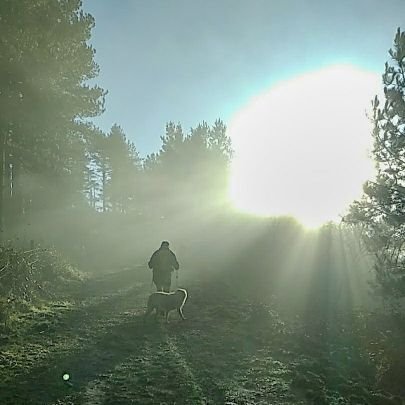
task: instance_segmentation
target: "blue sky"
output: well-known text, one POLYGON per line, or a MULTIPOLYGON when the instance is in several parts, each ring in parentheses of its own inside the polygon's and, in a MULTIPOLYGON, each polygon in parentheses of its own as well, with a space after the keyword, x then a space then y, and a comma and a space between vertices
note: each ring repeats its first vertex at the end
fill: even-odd
POLYGON ((274 83, 300 73, 337 63, 350 63, 381 74, 398 26, 404 29, 405 0, 342 0, 338 1, 316 0, 134 0, 83 0, 83 9, 95 17, 96 23, 91 42, 96 50, 96 58, 101 70, 97 83, 109 91, 106 100, 106 112, 94 122, 107 132, 113 123, 119 123, 143 156, 159 149, 166 121, 180 122, 186 131, 204 120, 212 123, 217 117, 226 121, 252 97, 266 90, 274 83))

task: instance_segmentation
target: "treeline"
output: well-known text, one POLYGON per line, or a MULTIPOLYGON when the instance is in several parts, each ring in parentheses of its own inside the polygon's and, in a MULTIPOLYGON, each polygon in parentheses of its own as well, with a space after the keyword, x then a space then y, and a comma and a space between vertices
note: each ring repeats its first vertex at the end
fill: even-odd
MULTIPOLYGON (((227 179, 233 149, 224 124, 220 119, 211 125, 204 122, 185 133, 180 124, 167 123, 159 151, 143 158, 118 124, 106 134, 92 123, 93 118, 103 113, 107 91, 93 84, 100 70, 94 59, 95 51, 89 43, 95 22, 92 16, 84 12, 80 0, 2 0, 0 6, 0 236, 1 243, 29 246, 31 242, 53 245, 64 252, 76 264, 88 267, 124 265, 138 257, 147 257, 161 239, 171 238, 183 255, 205 259, 207 250, 219 260, 225 251, 231 252, 249 242, 249 233, 258 235, 258 221, 234 215, 227 208, 227 179)), ((374 99, 374 156, 378 170, 376 180, 366 183, 364 198, 354 203, 345 221, 361 230, 365 247, 374 257, 374 265, 379 283, 388 294, 405 295, 405 141, 405 34, 398 29, 383 76, 385 100, 374 99)), ((265 250, 274 239, 261 239, 259 245, 265 250)), ((228 264, 232 262, 232 254, 228 254, 228 264)))
POLYGON ((106 90, 88 84, 98 76, 99 68, 94 60, 95 51, 88 43, 95 23, 92 16, 83 12, 81 2, 77 0, 18 1, 6 0, 0 3, 0 13, 2 34, 0 40, 0 146, 0 224, 2 241, 26 245, 31 239, 38 243, 53 244, 67 253, 75 263, 106 262, 103 253, 114 252, 114 261, 123 256, 125 248, 135 261, 137 249, 158 239, 174 235, 177 227, 183 227, 192 220, 196 225, 205 214, 212 213, 226 203, 227 173, 232 151, 224 123, 219 119, 210 127, 205 121, 185 134, 179 124, 167 123, 160 151, 142 159, 134 143, 129 140, 119 125, 114 125, 107 134, 92 124, 91 119, 103 112, 106 90))
POLYGON ((103 111, 105 91, 97 86, 90 87, 87 83, 96 77, 99 69, 94 60, 94 49, 87 44, 95 19, 81 11, 79 1, 6 1, 1 1, 0 10, 2 35, 0 41, 0 107, 2 112, 0 118, 0 143, 1 147, 0 164, 0 221, 3 241, 10 238, 16 223, 28 225, 35 216, 53 209, 69 209, 80 201, 78 194, 84 189, 84 176, 88 163, 87 156, 97 132, 87 119, 99 115, 103 111))

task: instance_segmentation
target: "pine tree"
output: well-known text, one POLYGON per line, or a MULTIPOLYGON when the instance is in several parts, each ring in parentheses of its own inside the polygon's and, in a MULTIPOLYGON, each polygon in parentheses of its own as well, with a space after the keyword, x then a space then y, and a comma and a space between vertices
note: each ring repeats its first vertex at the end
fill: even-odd
POLYGON ((166 126, 166 133, 162 138, 162 146, 158 154, 149 156, 145 161, 146 193, 147 198, 150 202, 148 206, 149 215, 162 218, 185 217, 203 217, 205 211, 218 209, 225 201, 227 192, 228 168, 232 153, 230 140, 226 134, 226 128, 222 121, 217 120, 212 128, 204 121, 195 128, 191 128, 190 132, 185 137, 181 125, 170 122, 166 126))
POLYGON ((103 109, 105 92, 97 86, 91 87, 86 83, 98 75, 98 67, 94 60, 94 50, 88 43, 94 23, 93 16, 83 13, 80 0, 1 0, 0 5, 0 108, 2 112, 0 117, 0 225, 3 229, 5 216, 16 218, 33 210, 44 209, 43 203, 56 204, 66 201, 60 193, 70 196, 70 191, 63 188, 68 185, 78 191, 83 185, 83 178, 78 179, 81 184, 73 185, 77 172, 83 172, 85 165, 85 139, 91 132, 86 120, 101 113, 103 109), (14 207, 15 212, 5 212, 6 207, 14 207))
POLYGON ((142 162, 136 149, 135 144, 127 140, 126 136, 121 127, 116 124, 112 127, 107 139, 106 152, 108 156, 110 169, 110 177, 106 187, 106 192, 113 211, 122 213, 127 212, 132 208, 136 198, 138 184, 136 184, 142 166, 142 162))
POLYGON ((352 205, 349 215, 344 219, 348 222, 361 225, 365 242, 368 249, 375 257, 375 265, 376 275, 380 285, 391 293, 405 294, 405 174, 405 33, 398 30, 395 37, 393 49, 388 50, 392 61, 385 63, 385 71, 382 77, 384 86, 385 100, 383 106, 376 96, 373 102, 373 114, 374 128, 373 132, 374 144, 373 154, 376 162, 377 172, 376 180, 367 182, 364 186, 364 197, 352 205))

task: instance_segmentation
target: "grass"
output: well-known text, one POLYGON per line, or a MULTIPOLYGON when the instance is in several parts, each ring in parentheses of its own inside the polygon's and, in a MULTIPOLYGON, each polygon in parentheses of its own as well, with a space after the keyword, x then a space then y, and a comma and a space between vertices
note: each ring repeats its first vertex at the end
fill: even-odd
POLYGON ((345 329, 345 319, 338 323, 339 327, 309 319, 281 317, 276 310, 277 303, 262 304, 236 296, 231 286, 220 281, 203 283, 196 281, 188 285, 189 299, 185 308, 186 322, 181 322, 174 313, 169 324, 151 319, 144 323, 142 318, 150 283, 135 280, 133 271, 124 271, 87 281, 59 301, 33 308, 27 308, 13 318, 12 330, 2 336, 0 358, 0 404, 9 404, 239 404, 402 404, 401 399, 378 388, 376 384, 376 366, 358 335, 345 329), (71 377, 67 383, 61 378, 67 372, 71 377))

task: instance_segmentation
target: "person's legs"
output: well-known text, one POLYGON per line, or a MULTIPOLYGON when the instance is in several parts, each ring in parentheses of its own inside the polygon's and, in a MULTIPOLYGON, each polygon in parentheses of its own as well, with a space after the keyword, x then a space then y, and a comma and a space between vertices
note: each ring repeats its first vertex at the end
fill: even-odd
POLYGON ((164 287, 161 283, 155 282, 156 290, 159 292, 164 291, 164 287))
POLYGON ((168 272, 164 274, 164 277, 162 277, 162 281, 163 291, 168 293, 170 292, 171 282, 171 272, 168 272))
POLYGON ((164 282, 164 278, 162 276, 161 272, 154 270, 153 275, 153 281, 156 287, 156 290, 159 291, 163 291, 164 282))
MULTIPOLYGON (((161 272, 159 272, 155 270, 153 274, 153 281, 156 287, 157 292, 161 292, 164 291, 164 279, 162 276, 161 272)), ((164 315, 164 311, 160 311, 156 310, 156 316, 160 315, 164 315)))
POLYGON ((171 272, 156 272, 155 270, 153 280, 157 290, 158 291, 169 293, 170 292, 171 282, 171 272))

